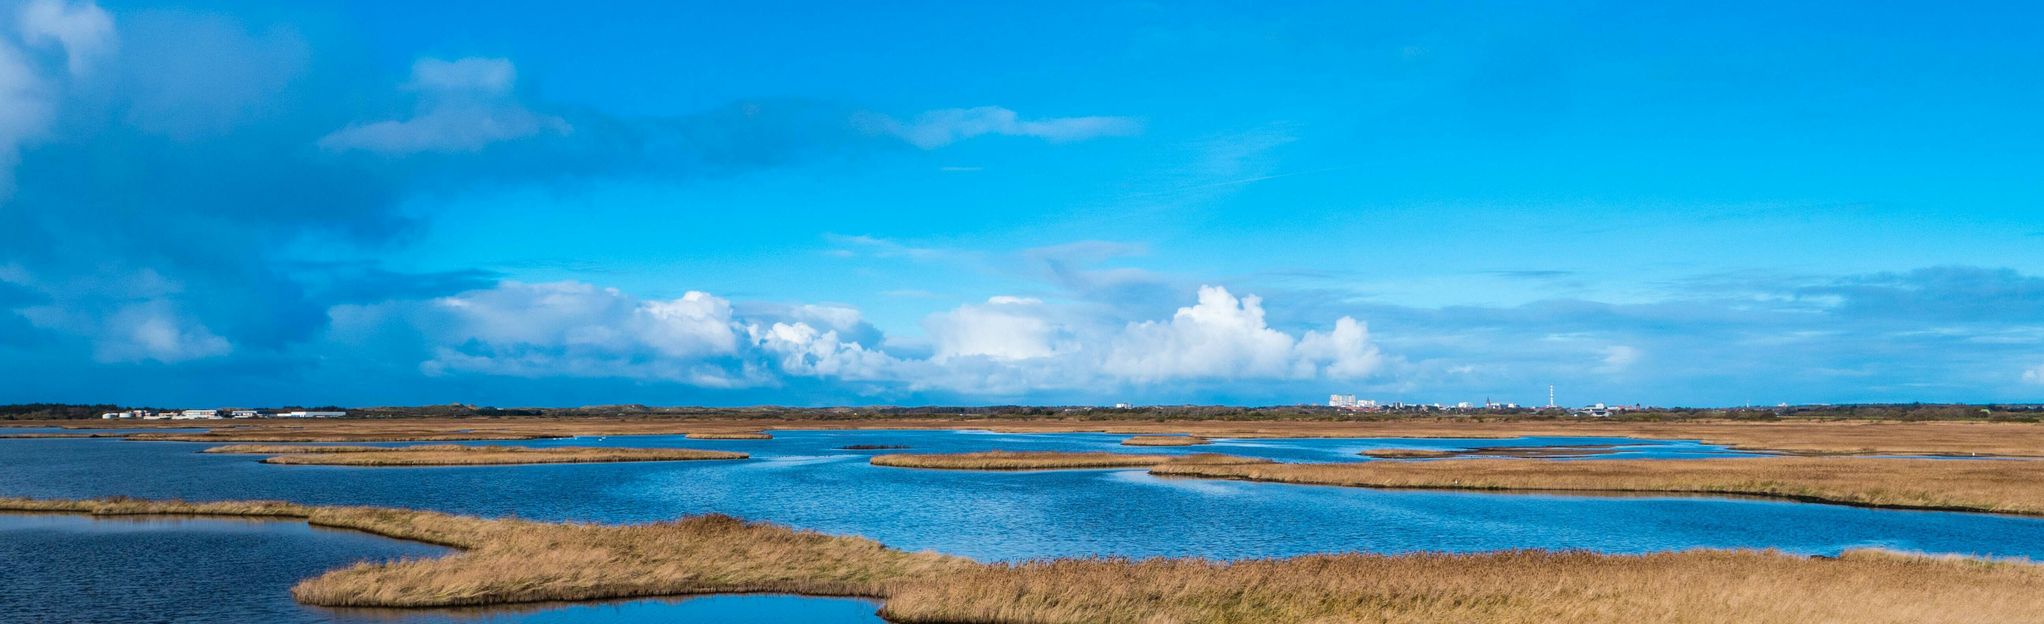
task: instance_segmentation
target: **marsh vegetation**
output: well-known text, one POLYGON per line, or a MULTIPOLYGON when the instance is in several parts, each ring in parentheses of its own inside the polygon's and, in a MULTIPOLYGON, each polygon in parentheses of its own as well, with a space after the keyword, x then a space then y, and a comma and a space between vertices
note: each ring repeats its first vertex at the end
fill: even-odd
POLYGON ((1268 460, 1213 454, 1179 455, 1041 451, 1018 452, 997 450, 984 452, 939 454, 896 454, 875 456, 869 460, 873 465, 893 467, 960 470, 1035 470, 1151 467, 1166 464, 1221 464, 1247 462, 1264 462, 1268 460))
POLYGON ((1496 459, 1472 459, 1420 462, 1286 463, 1163 463, 1150 469, 1154 475, 1325 485, 1396 488, 1743 495, 1876 507, 1977 511, 2044 516, 2044 462, 2027 460, 1891 459, 1816 457, 1769 457, 1728 459, 1559 461, 1496 459))
POLYGON ((1468 554, 1326 555, 1232 562, 1191 559, 1062 559, 1013 564, 983 564, 940 554, 902 552, 862 538, 834 536, 715 515, 638 525, 603 525, 478 518, 400 509, 308 506, 277 502, 71 501, 0 499, 0 510, 115 515, 174 514, 288 519, 455 547, 460 552, 437 558, 362 563, 305 580, 292 590, 298 601, 323 606, 394 607, 472 606, 736 592, 771 592, 884 598, 883 615, 894 621, 920 623, 1469 622, 1479 624, 1689 622, 1799 623, 1804 622, 1937 623, 2034 621, 2044 610, 2044 566, 2023 562, 1930 557, 1857 549, 1835 558, 1809 558, 1768 551, 1699 550, 1643 555, 1606 555, 1584 552, 1512 551, 1468 554))
POLYGON ((204 453, 272 455, 261 461, 272 464, 358 466, 441 466, 624 462, 747 459, 746 453, 706 450, 665 448, 554 447, 435 445, 390 447, 352 446, 250 445, 227 445, 205 449, 204 453))
POLYGON ((1127 446, 1169 447, 1205 445, 1210 443, 1206 438, 1195 436, 1160 435, 1139 435, 1124 439, 1120 444, 1127 446))

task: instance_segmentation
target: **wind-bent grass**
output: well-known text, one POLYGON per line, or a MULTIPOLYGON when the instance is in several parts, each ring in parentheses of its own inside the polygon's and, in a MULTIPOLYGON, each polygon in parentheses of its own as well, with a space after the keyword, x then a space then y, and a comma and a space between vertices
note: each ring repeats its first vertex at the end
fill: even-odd
POLYGON ((1383 448, 1381 449, 1369 449, 1362 451, 1359 455, 1382 459, 1430 459, 1454 457, 1460 455, 1458 451, 1450 450, 1402 448, 1383 448))
POLYGON ((1835 559, 1804 558, 1771 551, 1698 550, 1648 555, 1602 555, 1584 552, 1513 551, 1475 554, 1331 555, 1226 563, 1195 559, 1089 559, 989 565, 940 554, 896 551, 864 538, 833 536, 715 515, 623 526, 488 519, 388 508, 307 506, 281 502, 67 501, 0 499, 0 510, 108 515, 175 514, 291 519, 462 549, 438 558, 361 563, 300 582, 292 593, 302 603, 340 607, 443 607, 670 596, 697 593, 768 592, 885 598, 884 616, 901 623, 938 624, 1367 622, 1509 624, 1560 622, 1611 624, 1640 622, 1789 624, 1806 622, 1913 623, 2037 622, 2044 611, 2044 566, 1856 550, 1835 559))
POLYGON ((2044 457, 2044 423, 1844 421, 1797 420, 1777 422, 1728 421, 1620 422, 1591 419, 1485 421, 1467 418, 1408 418, 1377 420, 1273 421, 1243 420, 1100 420, 1071 418, 888 418, 860 416, 841 419, 761 418, 509 417, 346 419, 267 419, 228 421, 155 421, 123 423, 117 426, 139 430, 199 426, 213 428, 205 434, 151 432, 133 435, 129 439, 216 442, 350 442, 495 440, 594 436, 723 432, 758 432, 764 429, 982 429, 1008 433, 1098 432, 1121 434, 1186 434, 1205 437, 1270 438, 1508 438, 1538 436, 1581 437, 1627 437, 1702 441, 1745 449, 1805 454, 1979 455, 2044 457))
POLYGON ((123 436, 126 440, 149 441, 274 443, 378 442, 442 442, 465 441, 507 441, 569 438, 573 436, 561 434, 493 433, 369 432, 347 433, 336 432, 298 433, 255 430, 232 430, 193 434, 139 433, 123 436))
POLYGON ((1017 452, 996 450, 983 452, 944 454, 895 454, 875 456, 869 460, 872 465, 911 468, 965 470, 1036 470, 1147 467, 1169 464, 1224 464, 1268 461, 1215 454, 1172 455, 1150 454, 1130 454, 1106 452, 1066 452, 1044 451, 1017 452))
POLYGON ((709 593, 771 592, 816 595, 881 597, 906 579, 943 577, 976 564, 966 559, 938 554, 900 552, 865 538, 828 535, 717 515, 697 516, 669 522, 622 526, 479 518, 397 509, 361 507, 319 507, 277 502, 183 503, 128 500, 58 501, 0 498, 0 510, 108 515, 173 514, 303 519, 314 525, 342 528, 454 547, 463 551, 438 558, 361 563, 303 581, 291 590, 299 602, 331 607, 437 607, 624 598, 709 593))
POLYGON ((1381 459, 1431 459, 1474 456, 1530 458, 1572 458, 1615 453, 1615 449, 1608 445, 1576 445, 1572 446, 1513 446, 1481 447, 1465 449, 1427 449, 1405 448, 1370 449, 1362 451, 1360 455, 1381 459))
POLYGON ((394 447, 342 446, 246 445, 229 445, 205 449, 205 453, 256 454, 272 455, 262 463, 300 465, 376 466, 445 466, 623 462, 746 459, 746 453, 691 449, 648 448, 564 447, 529 448, 525 447, 441 445, 394 447))
POLYGON ((772 435, 762 432, 693 432, 686 435, 686 439, 709 440, 767 440, 772 439, 772 435))
POLYGON ((1649 555, 1604 555, 1582 552, 1512 551, 1480 554, 1336 555, 1223 563, 1200 560, 1065 560, 975 567, 946 578, 908 584, 890 596, 881 614, 892 621, 912 623, 1027 622, 1038 624, 1125 623, 1469 623, 1482 624, 1611 623, 1743 624, 2037 622, 2044 604, 2044 566, 1930 558, 1854 550, 1836 560, 1803 559, 1770 551, 1696 551, 1649 555))
POLYGON ((1154 475, 1365 487, 1402 488, 1748 495, 1861 506, 2044 515, 2044 461, 1772 457, 1727 459, 1562 461, 1483 459, 1418 462, 1365 462, 1322 464, 1162 464, 1150 469, 1154 475))
POLYGON ((1124 439, 1120 444, 1127 446, 1169 447, 1184 446, 1192 446, 1209 444, 1208 439, 1197 436, 1150 435, 1139 435, 1124 439))
POLYGON ((35 433, 22 433, 0 434, 0 439, 75 439, 98 438, 116 438, 125 437, 130 434, 122 433, 69 433, 37 432, 35 433))

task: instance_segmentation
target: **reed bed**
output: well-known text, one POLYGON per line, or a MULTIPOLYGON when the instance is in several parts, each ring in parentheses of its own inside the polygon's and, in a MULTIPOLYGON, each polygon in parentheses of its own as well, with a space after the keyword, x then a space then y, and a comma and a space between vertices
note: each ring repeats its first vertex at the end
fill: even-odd
POLYGON ((898 551, 863 538, 834 536, 714 515, 658 523, 621 526, 479 518, 400 509, 314 506, 258 501, 196 503, 123 499, 78 501, 0 498, 0 510, 115 515, 170 514, 288 519, 453 547, 461 551, 437 558, 358 563, 303 581, 292 590, 299 602, 332 607, 448 607, 649 597, 705 593, 768 592, 885 598, 884 615, 893 621, 922 624, 1203 623, 1323 622, 1523 624, 1554 622, 1782 623, 1821 622, 1889 623, 2036 622, 2044 619, 2044 566, 1858 550, 1834 559, 1804 558, 1771 551, 1700 550, 1646 555, 1605 555, 1583 552, 1512 551, 1474 554, 1330 555, 1227 563, 1195 559, 1067 559, 1014 564, 982 564, 947 555, 898 551))
POLYGON ((562 434, 497 433, 483 432, 468 433, 394 432, 307 432, 243 431, 235 430, 190 434, 140 433, 124 436, 126 440, 150 441, 205 442, 266 443, 330 443, 353 442, 444 442, 467 441, 508 441, 569 438, 574 436, 562 434))
POLYGON ((1803 420, 1776 422, 1731 421, 1619 422, 1590 419, 1481 421, 1467 418, 1409 418, 1361 421, 1148 420, 1134 421, 1055 418, 903 418, 853 417, 844 419, 645 417, 471 417, 461 418, 325 419, 277 419, 242 421, 152 421, 120 424, 123 428, 213 427, 208 434, 142 433, 130 439, 214 442, 324 442, 496 440, 591 436, 760 431, 764 429, 983 429, 1009 433, 1093 432, 1134 435, 1159 434, 1252 438, 1343 437, 1463 438, 1507 438, 1527 436, 1626 437, 1704 441, 1748 450, 1811 454, 1868 454, 2044 457, 2044 424, 1978 422, 1836 421, 1803 420))
POLYGON ((432 445, 397 447, 343 446, 248 445, 229 445, 205 449, 205 453, 258 454, 274 455, 264 459, 263 464, 363 466, 372 467, 506 465, 532 464, 710 460, 732 460, 749 458, 746 453, 691 449, 657 448, 553 447, 538 448, 497 446, 432 445))
POLYGON ((1150 469, 1156 475, 1325 485, 1394 488, 1746 495, 1859 506, 2044 515, 2044 460, 1888 459, 1818 457, 1773 457, 1684 460, 1625 460, 1569 461, 1478 459, 1419 462, 1364 462, 1324 464, 1161 464, 1150 469))
POLYGON ((1140 435, 1127 438, 1120 442, 1125 446, 1152 447, 1172 447, 1206 445, 1211 442, 1205 438, 1197 436, 1158 435, 1140 435))
POLYGON ((686 439, 707 440, 771 440, 773 436, 764 432, 691 432, 686 435, 686 439))
POLYGON ((895 467, 961 470, 1040 470, 1149 467, 1170 464, 1203 465, 1224 465, 1238 463, 1268 461, 1215 454, 1172 455, 1150 454, 1130 454, 1106 452, 997 451, 945 454, 895 454, 875 456, 869 460, 872 465, 895 467))
POLYGON ((1452 450, 1401 448, 1384 448, 1382 449, 1368 449, 1358 453, 1363 456, 1381 459, 1431 459, 1455 457, 1462 453, 1452 450))
POLYGON ((1182 559, 1129 560, 1109 559, 1067 560, 973 567, 950 577, 907 584, 888 597, 881 615, 892 621, 917 624, 1023 622, 1038 624, 1305 623, 1629 624, 1643 622, 1682 624, 1933 623, 2044 622, 2044 567, 2020 563, 1988 563, 1855 551, 1831 561, 1760 551, 1704 551, 1628 556, 1574 552, 1510 551, 1483 554, 1335 555, 1227 563, 1182 559))
POLYGON ((606 525, 478 518, 398 509, 358 507, 320 507, 263 501, 200 503, 128 500, 60 501, 0 498, 0 510, 121 515, 164 514, 302 519, 314 524, 455 547, 462 551, 437 558, 358 563, 300 582, 291 592, 299 602, 330 607, 442 607, 607 599, 711 593, 773 592, 812 595, 881 597, 906 579, 943 577, 976 564, 961 557, 894 550, 866 538, 827 535, 713 514, 640 525, 606 525))
POLYGON ((1027 470, 1150 467, 1170 461, 1174 456, 1168 455, 1112 453, 1108 452, 1030 452, 989 451, 985 452, 944 454, 891 454, 874 456, 868 461, 875 466, 933 469, 968 470, 1027 470))
POLYGON ((34 432, 30 433, 14 433, 0 434, 0 439, 77 439, 100 438, 116 438, 125 437, 130 434, 122 433, 66 433, 44 432, 34 432))
POLYGON ((1481 447, 1465 449, 1428 449, 1406 448, 1371 449, 1361 451, 1359 455, 1381 459, 1433 459, 1474 456, 1528 458, 1575 458, 1614 453, 1615 449, 1608 445, 1576 445, 1572 446, 1513 446, 1481 447))

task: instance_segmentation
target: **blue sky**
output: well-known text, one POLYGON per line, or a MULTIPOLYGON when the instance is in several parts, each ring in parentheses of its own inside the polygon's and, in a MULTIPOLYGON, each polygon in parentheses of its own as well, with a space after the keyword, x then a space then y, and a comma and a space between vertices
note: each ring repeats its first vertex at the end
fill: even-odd
POLYGON ((1542 402, 1551 383, 1564 403, 1686 404, 2044 400, 2044 87, 2036 9, 2022 4, 1856 6, 1741 2, 1658 7, 1629 2, 1485 3, 605 3, 593 8, 534 2, 102 2, 10 0, 0 19, 0 400, 159 404, 678 404, 1303 403, 1340 391, 1386 400, 1542 402))

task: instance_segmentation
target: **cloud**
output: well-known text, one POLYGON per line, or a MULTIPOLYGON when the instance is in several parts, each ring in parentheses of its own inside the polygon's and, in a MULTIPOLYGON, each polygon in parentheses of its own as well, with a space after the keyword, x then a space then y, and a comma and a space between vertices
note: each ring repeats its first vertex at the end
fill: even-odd
POLYGON ((2023 371, 2021 378, 2024 383, 2035 385, 2044 385, 2044 364, 2039 366, 2023 371))
POLYGON ((54 44, 62 48, 67 58, 67 67, 72 76, 82 76, 90 72, 93 66, 110 53, 116 44, 113 19, 94 3, 89 1, 74 5, 57 0, 33 0, 22 6, 18 16, 22 39, 30 45, 45 45, 54 44))
POLYGON ((1367 333, 1361 324, 1348 316, 1339 320, 1334 331, 1325 335, 1309 331, 1301 340, 1267 326, 1261 299, 1253 295, 1237 298, 1222 287, 1202 286, 1195 305, 1179 309, 1169 321, 1145 321, 1131 324, 1113 342, 1102 369, 1109 374, 1142 382, 1182 379, 1361 377, 1375 371, 1380 361, 1376 348, 1367 342, 1367 333))
POLYGON ((1060 331, 1050 318, 1041 300, 997 295, 983 304, 960 306, 950 311, 931 315, 922 324, 934 343, 933 361, 944 362, 955 358, 982 357, 1005 361, 1049 357, 1060 352, 1060 331))
POLYGON ((920 114, 906 122, 879 115, 868 115, 867 121, 875 130, 898 137, 914 146, 927 150, 946 146, 959 141, 985 135, 1032 137, 1056 143, 1080 141, 1105 137, 1131 136, 1142 132, 1142 122, 1131 117, 1093 116, 1024 120, 1013 110, 996 106, 931 110, 920 114))
POLYGON ((407 90, 418 93, 419 104, 412 118, 351 124, 318 140, 319 147, 333 151, 359 150, 397 156, 436 152, 477 152, 493 144, 546 134, 565 135, 573 130, 565 119, 534 112, 512 98, 517 74, 510 60, 493 58, 466 58, 452 61, 427 58, 415 62, 407 90))
POLYGON ((430 373, 471 372, 517 376, 614 376, 672 380, 717 387, 748 384, 742 371, 735 371, 718 360, 738 355, 739 329, 732 320, 730 302, 695 290, 673 300, 638 300, 619 291, 576 282, 533 284, 506 281, 491 289, 463 293, 433 301, 432 311, 438 313, 429 331, 441 346, 422 369, 430 373))

